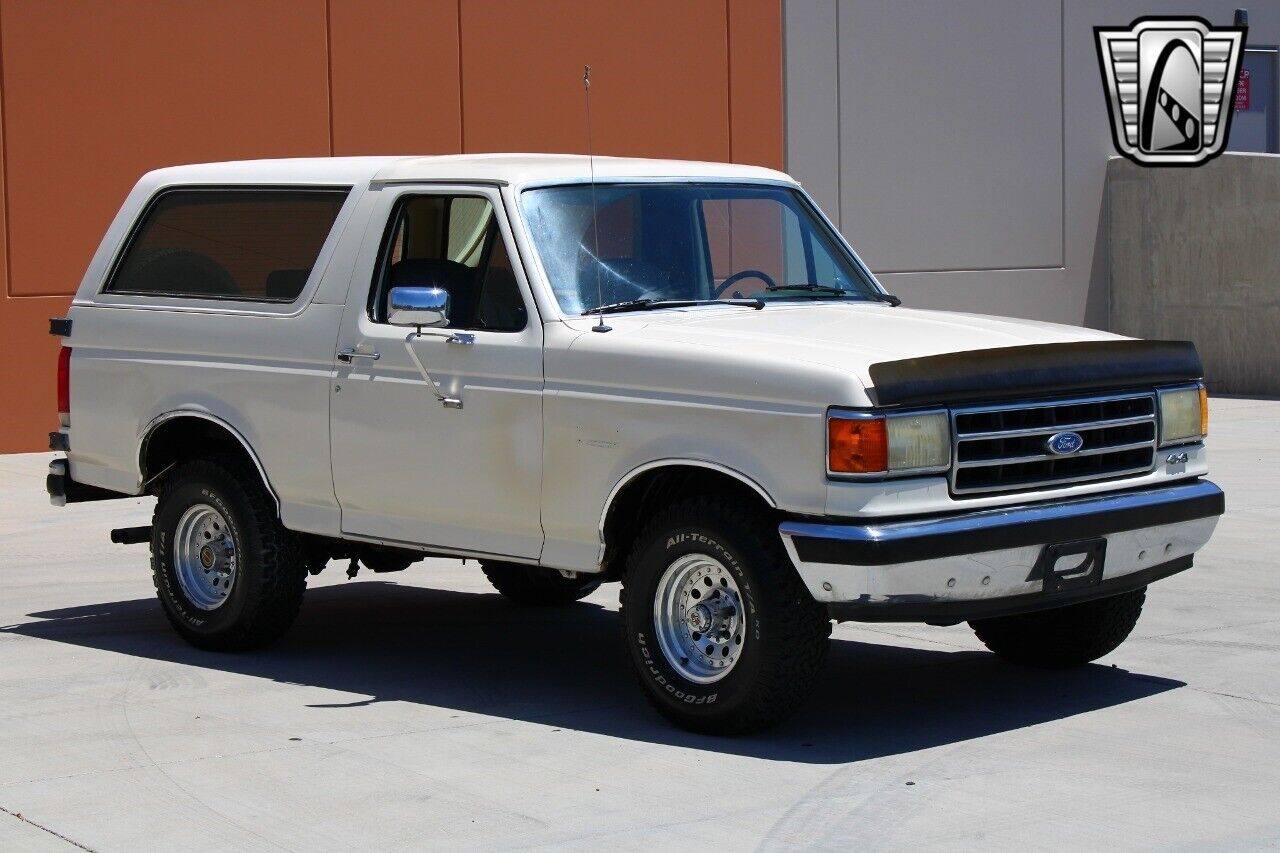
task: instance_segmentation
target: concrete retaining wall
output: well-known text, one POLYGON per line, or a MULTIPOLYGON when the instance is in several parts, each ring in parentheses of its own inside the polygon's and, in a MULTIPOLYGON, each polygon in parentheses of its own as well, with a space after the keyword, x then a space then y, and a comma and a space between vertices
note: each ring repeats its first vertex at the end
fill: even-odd
POLYGON ((1197 168, 1149 168, 1118 158, 1109 162, 1107 194, 1110 216, 1110 328, 1117 333, 1147 338, 1194 340, 1204 360, 1208 384, 1212 392, 1257 395, 1280 395, 1280 156, 1228 154, 1197 168))

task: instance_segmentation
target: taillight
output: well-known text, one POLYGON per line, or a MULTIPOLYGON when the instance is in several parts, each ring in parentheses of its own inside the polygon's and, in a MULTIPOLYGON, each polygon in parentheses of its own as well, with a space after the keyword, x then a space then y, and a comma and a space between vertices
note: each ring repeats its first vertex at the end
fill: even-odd
POLYGON ((59 354, 57 380, 57 404, 60 417, 69 418, 70 402, 70 389, 69 385, 70 359, 73 348, 62 346, 59 354))

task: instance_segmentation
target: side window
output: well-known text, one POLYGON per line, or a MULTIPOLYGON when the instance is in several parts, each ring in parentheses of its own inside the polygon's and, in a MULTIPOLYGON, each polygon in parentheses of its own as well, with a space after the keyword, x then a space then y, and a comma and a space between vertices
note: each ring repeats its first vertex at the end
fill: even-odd
POLYGON ((280 302, 292 302, 300 295, 348 193, 344 190, 291 191, 273 190, 177 190, 164 193, 152 203, 103 291, 111 293, 160 295, 193 298, 280 302))
POLYGON ((390 289, 397 287, 437 287, 450 293, 450 328, 519 331, 526 326, 527 313, 491 203, 482 197, 428 195, 410 197, 401 201, 393 215, 383 254, 370 291, 369 315, 375 322, 386 322, 386 307, 390 289))

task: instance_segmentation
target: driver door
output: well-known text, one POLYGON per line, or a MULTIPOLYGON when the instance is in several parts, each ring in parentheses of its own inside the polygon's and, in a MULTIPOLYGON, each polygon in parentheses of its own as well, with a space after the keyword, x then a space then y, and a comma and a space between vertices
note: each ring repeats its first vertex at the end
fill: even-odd
POLYGON ((394 187, 383 189, 375 222, 384 223, 381 241, 372 236, 359 262, 337 342, 336 375, 331 402, 332 468, 344 534, 471 553, 537 559, 541 552, 540 496, 542 473, 542 330, 495 188, 394 187), (450 293, 449 327, 421 337, 387 322, 387 291, 396 286, 438 287, 450 293), (425 377, 409 352, 411 348, 425 370, 425 377), (444 405, 439 395, 460 403, 444 405))

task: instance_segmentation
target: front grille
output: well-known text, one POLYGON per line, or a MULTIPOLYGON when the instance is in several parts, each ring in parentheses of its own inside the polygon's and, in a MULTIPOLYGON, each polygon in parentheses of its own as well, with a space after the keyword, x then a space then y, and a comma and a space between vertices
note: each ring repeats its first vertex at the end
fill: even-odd
POLYGON ((990 493, 1020 491, 1146 474, 1154 468, 1157 434, 1155 395, 1149 392, 1096 397, 952 409, 953 455, 951 490, 955 496, 974 496, 990 493), (1048 439, 1061 432, 1077 432, 1084 441, 1079 451, 1064 456, 1049 452, 1048 439))

